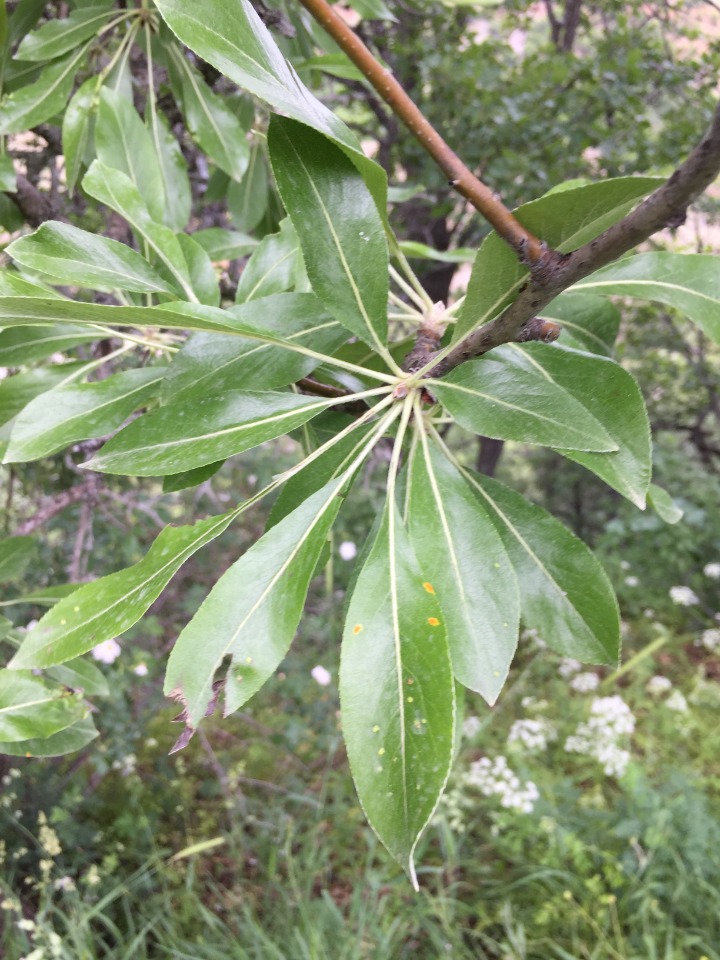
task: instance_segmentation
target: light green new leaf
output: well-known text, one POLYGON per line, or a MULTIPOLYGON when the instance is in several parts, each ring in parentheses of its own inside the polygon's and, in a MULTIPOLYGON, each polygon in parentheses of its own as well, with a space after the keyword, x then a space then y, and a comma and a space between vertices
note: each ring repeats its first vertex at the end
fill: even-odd
POLYGON ((326 485, 262 537, 222 576, 178 639, 168 662, 164 692, 184 705, 190 729, 198 726, 213 695, 213 680, 225 657, 232 657, 224 682, 225 716, 239 709, 269 678, 287 653, 297 626, 317 560, 342 501, 342 489, 347 477, 343 476, 326 485))
POLYGON ((352 163, 342 151, 321 134, 295 121, 273 115, 268 132, 268 146, 274 174, 282 198, 299 238, 308 275, 314 291, 334 316, 368 344, 376 347, 384 343, 387 337, 388 253, 384 227, 369 191, 352 163))
POLYGON ((87 51, 86 45, 43 68, 34 82, 22 87, 5 97, 0 104, 0 134, 22 132, 39 124, 53 117, 65 108, 71 91, 75 75, 87 51))
POLYGON ((0 272, 0 298, 11 297, 38 297, 42 298, 53 297, 61 299, 61 295, 48 286, 37 281, 31 282, 12 269, 8 268, 0 272))
MULTIPOLYGON (((175 356, 163 384, 162 397, 164 403, 174 402, 190 391, 197 397, 236 389, 240 384, 245 389, 277 389, 307 376, 318 364, 318 360, 269 343, 264 343, 239 336, 225 336, 214 334, 194 334, 175 356)), ((237 319, 244 327, 254 328, 259 332, 281 337, 287 342, 301 345, 331 355, 347 338, 346 328, 330 318, 314 294, 279 294, 230 309, 226 315, 237 319)))
MULTIPOLYGON (((570 252, 592 239, 621 218, 641 199, 662 183, 659 178, 627 177, 614 179, 571 190, 551 194, 522 206, 515 211, 517 220, 559 252, 570 252)), ((528 269, 520 264, 514 251, 493 232, 486 238, 477 254, 468 287, 467 296, 452 339, 457 342, 472 330, 495 318, 512 302, 528 276, 528 269)))
POLYGON ((4 670, 0 670, 0 741, 11 743, 37 738, 44 738, 65 729, 81 719, 87 714, 88 709, 77 695, 70 695, 61 687, 47 683, 44 679, 35 676, 29 671, 4 670))
POLYGON ((25 637, 20 648, 9 665, 12 669, 45 668, 79 657, 98 644, 121 635, 140 619, 184 562, 198 550, 222 534, 237 514, 237 509, 187 526, 165 528, 156 539, 146 556, 135 565, 84 585, 55 604, 25 637))
POLYGON ((359 142, 344 123, 309 92, 280 51, 276 43, 249 0, 205 0, 200 4, 192 0, 157 0, 156 5, 170 28, 182 42, 244 89, 263 100, 276 109, 325 134, 345 150, 361 172, 383 214, 385 209, 387 184, 385 173, 379 165, 365 157, 359 142))
POLYGON ((254 251, 241 274, 236 293, 236 303, 242 303, 286 291, 293 286, 299 247, 298 240, 290 220, 286 218, 280 225, 280 232, 265 237, 254 251))
POLYGON ((78 441, 107 435, 119 427, 133 411, 146 404, 158 390, 166 368, 148 368, 120 372, 101 381, 86 383, 71 383, 46 392, 32 400, 16 418, 3 463, 27 462, 48 456, 78 441))
POLYGON ((75 92, 63 113, 62 126, 62 141, 67 185, 70 192, 74 190, 85 155, 90 136, 92 122, 94 119, 99 101, 97 94, 97 77, 93 76, 86 80, 75 92))
POLYGON ((10 376, 0 381, 0 425, 6 424, 11 420, 33 399, 40 394, 61 384, 69 377, 81 371, 85 363, 63 363, 43 366, 10 376))
POLYGON ((30 536, 13 536, 0 541, 0 584, 11 582, 19 580, 36 552, 36 544, 30 536))
MULTIPOLYGON (((521 350, 517 345, 506 345, 479 359, 462 364, 441 380, 428 380, 429 387, 441 403, 460 425, 479 434, 501 439, 548 445, 578 450, 615 451, 619 447, 604 427, 605 409, 602 403, 588 404, 568 389, 566 379, 573 385, 575 376, 593 376, 606 372, 601 360, 580 354, 565 355, 558 352, 541 365, 532 351, 521 350)), ((589 395, 593 400, 603 385, 585 380, 589 395)), ((531 344, 550 351, 555 349, 543 344, 531 344)), ((605 401, 608 389, 600 395, 605 401)))
POLYGON ((33 234, 19 238, 7 247, 7 253, 17 262, 30 269, 47 275, 63 283, 111 292, 117 289, 136 292, 175 293, 175 288, 155 271, 142 256, 127 245, 58 221, 48 221, 40 226, 33 234))
POLYGON ((671 525, 675 524, 681 520, 684 514, 684 510, 676 504, 668 492, 658 485, 651 483, 648 489, 648 502, 664 522, 671 525))
POLYGON ((213 262, 238 258, 247 255, 259 244, 257 240, 245 234, 235 231, 225 230, 221 228, 209 228, 204 230, 197 231, 192 234, 194 240, 199 243, 208 254, 213 262))
POLYGON ((249 144, 246 137, 247 132, 225 101, 211 90, 198 73, 173 45, 171 49, 172 62, 179 75, 181 87, 180 92, 184 117, 192 137, 216 165, 234 179, 241 181, 247 169, 249 160, 249 144))
POLYGON ((620 324, 620 314, 611 302, 603 297, 571 293, 563 293, 540 311, 538 316, 544 319, 551 320, 561 325, 561 345, 609 357, 613 355, 615 342, 620 324))
POLYGON ((162 222, 164 213, 164 186, 163 177, 150 133, 135 109, 133 102, 114 90, 104 86, 100 95, 100 102, 94 135, 98 160, 107 167, 124 172, 137 189, 154 221, 162 222))
POLYGON ((248 165, 244 175, 240 181, 233 180, 229 184, 226 194, 226 200, 233 224, 239 231, 250 232, 256 228, 265 214, 268 204, 270 186, 268 182, 268 175, 260 143, 256 139, 250 150, 248 165))
POLYGON ((191 236, 179 232, 177 239, 187 267, 187 274, 193 291, 200 302, 207 305, 219 307, 221 298, 218 278, 207 253, 191 236))
POLYGON ((662 303, 675 308, 689 317, 716 343, 720 343, 720 263, 714 254, 683 254, 664 252, 655 252, 628 257, 610 265, 574 285, 570 291, 630 297, 662 303))
POLYGON ((82 749, 99 735, 91 716, 87 716, 65 729, 47 737, 20 741, 11 743, 5 742, 0 742, 0 754, 25 757, 55 757, 77 752, 82 749))
POLYGON ((544 510, 495 480, 467 471, 466 476, 475 494, 488 511, 503 541, 515 571, 520 592, 521 616, 526 627, 534 629, 549 646, 562 654, 585 662, 617 664, 620 648, 619 611, 612 587, 603 569, 588 547, 561 523, 544 510))
POLYGON ((492 706, 505 682, 517 644, 519 628, 519 599, 513 569, 492 521, 455 467, 423 437, 415 448, 409 471, 406 511, 409 535, 423 575, 436 593, 446 627, 454 675, 459 682, 481 694, 492 706))
POLYGON ((45 671, 45 675, 49 678, 72 690, 81 692, 88 696, 107 696, 109 692, 109 686, 105 676, 98 667, 88 660, 81 657, 66 663, 50 667, 45 671))
POLYGON ((112 11, 110 4, 87 7, 72 11, 68 16, 48 21, 38 29, 27 34, 17 49, 16 57, 20 60, 41 62, 54 59, 73 50, 82 42, 95 35, 98 31, 110 18, 112 11))
POLYGON ((98 338, 98 334, 91 332, 80 324, 56 324, 49 327, 19 327, 9 328, 0 332, 0 366, 20 366, 44 359, 58 352, 66 352, 74 347, 98 338))
POLYGON ((230 391, 223 394, 199 398, 193 395, 152 412, 134 421, 107 443, 97 455, 84 466, 102 472, 142 476, 157 476, 177 473, 218 461, 251 448, 296 428, 336 401, 319 399, 290 393, 230 391))
POLYGON ((385 846, 404 868, 417 888, 413 857, 417 841, 431 819, 449 775, 454 744, 455 690, 443 616, 431 586, 424 579, 394 504, 387 504, 378 535, 357 578, 350 601, 342 645, 340 687, 343 732, 353 777, 364 813, 385 846))

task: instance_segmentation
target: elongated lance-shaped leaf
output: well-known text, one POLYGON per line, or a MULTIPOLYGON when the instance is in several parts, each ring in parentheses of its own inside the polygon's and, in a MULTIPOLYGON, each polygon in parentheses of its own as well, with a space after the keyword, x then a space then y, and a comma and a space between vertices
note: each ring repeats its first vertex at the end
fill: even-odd
POLYGON ((505 549, 492 521, 459 472, 427 438, 421 428, 420 442, 415 444, 409 472, 406 508, 409 535, 423 575, 434 586, 443 615, 454 674, 459 682, 482 695, 490 704, 494 703, 506 679, 517 644, 519 628, 519 601, 515 574, 505 549))
POLYGON ((388 265, 387 243, 382 222, 369 191, 352 163, 342 151, 321 134, 293 120, 273 115, 268 132, 268 145, 273 170, 280 193, 299 238, 309 278, 315 292, 334 316, 367 343, 381 351, 387 337, 388 265))
POLYGON ((0 104, 0 134, 5 134, 24 131, 51 118, 65 107, 72 88, 74 77, 87 51, 87 44, 62 58, 44 67, 35 81, 6 96, 0 104))
POLYGON ((159 166, 161 170, 165 197, 164 210, 164 222, 172 230, 176 232, 184 230, 190 217, 192 201, 190 182, 187 169, 187 163, 178 142, 170 129, 166 116, 148 103, 147 111, 151 135, 159 166))
POLYGON ((83 82, 73 95, 64 111, 62 121, 62 143, 65 162, 65 172, 68 189, 72 194, 79 175, 91 133, 91 121, 96 113, 98 104, 96 97, 97 91, 97 77, 93 76, 83 82))
POLYGON ((655 252, 632 256, 611 264, 574 285, 570 290, 586 293, 630 297, 662 303, 675 308, 690 318, 716 343, 720 343, 720 265, 716 256, 707 254, 681 254, 665 252, 655 252))
POLYGON ((110 18, 112 14, 111 4, 93 4, 83 9, 72 11, 69 16, 48 21, 38 29, 27 34, 16 51, 16 59, 39 62, 54 59, 77 48, 78 44, 95 35, 110 18))
POLYGON ((9 665, 12 669, 43 668, 66 662, 85 653, 96 645, 123 633, 140 619, 184 562, 197 551, 221 534, 238 514, 236 510, 186 526, 165 528, 155 540, 147 555, 135 565, 84 585, 57 603, 25 637, 21 646, 9 665))
POLYGON ((325 134, 346 151, 362 174, 383 214, 386 206, 387 181, 385 173, 377 163, 365 157, 360 144, 348 127, 307 89, 282 54, 270 33, 259 17, 249 0, 206 0, 200 5, 190 0, 157 0, 156 6, 172 31, 184 43, 241 87, 283 113, 325 134))
POLYGON ((148 368, 121 372, 101 381, 86 383, 72 383, 44 393, 29 403, 18 416, 13 427, 3 463, 26 462, 48 456, 80 440, 105 436, 119 427, 132 412, 142 406, 158 391, 166 368, 148 368))
MULTIPOLYGON (((526 352, 514 346, 502 346, 485 357, 462 364, 441 380, 429 380, 430 388, 441 403, 460 425, 479 434, 497 438, 580 450, 617 451, 618 445, 604 427, 605 407, 597 395, 603 384, 585 379, 589 402, 580 399, 567 388, 565 380, 583 376, 587 378, 605 372, 604 360, 577 353, 555 353, 542 365, 536 361, 534 352, 526 352)), ((541 344, 532 344, 550 351, 554 348, 541 344)))
POLYGON ((36 542, 30 536, 16 536, 3 539, 0 543, 0 584, 17 581, 22 577, 26 568, 35 555, 36 549, 36 542))
POLYGON ((0 331, 0 366, 10 367, 32 363, 46 358, 58 352, 66 352, 74 347, 98 339, 96 334, 79 324, 59 324, 48 327, 18 327, 0 331))
POLYGON ((681 520, 684 514, 684 510, 678 506, 667 491, 658 485, 651 483, 648 490, 648 501, 660 518, 669 525, 673 525, 681 520))
POLYGON ((620 648, 619 613, 613 589, 602 567, 587 546, 554 517, 519 494, 495 480, 467 471, 466 475, 475 494, 487 509, 503 541, 515 571, 520 591, 521 613, 525 626, 537 630, 539 635, 550 647, 566 656, 593 663, 617 663, 620 648))
POLYGON ((77 228, 69 224, 50 221, 41 225, 33 234, 20 238, 6 248, 11 257, 24 266, 54 278, 64 284, 76 284, 87 288, 110 291, 117 289, 140 292, 175 293, 175 288, 161 277, 140 254, 124 244, 77 228))
MULTIPOLYGON (((627 177, 609 180, 546 196, 523 205, 514 212, 521 223, 559 252, 570 252, 596 236, 623 217, 641 199, 662 183, 660 178, 627 177)), ((520 264, 511 248, 493 232, 485 239, 478 252, 468 286, 467 296, 457 323, 453 338, 455 343, 472 330, 495 318, 511 303, 528 277, 528 268, 520 264)))
POLYGON ((49 757, 62 756, 82 749, 99 735, 91 716, 87 716, 62 730, 47 737, 13 742, 0 741, 0 754, 25 757, 49 757))
POLYGON ((0 425, 7 423, 21 411, 33 398, 46 391, 63 383, 67 378, 80 373, 86 365, 80 362, 74 363, 54 364, 35 368, 6 378, 0 381, 0 425))
POLYGON ((225 716, 240 708, 269 678, 287 653, 298 623, 318 557, 340 506, 347 474, 327 484, 263 536, 222 576, 178 639, 169 660, 165 681, 165 693, 183 704, 190 729, 197 728, 213 696, 213 680, 225 657, 231 658, 224 682, 225 716))
POLYGON ((81 692, 88 696, 106 696, 110 693, 108 682, 104 674, 95 664, 84 658, 77 658, 66 663, 48 668, 45 672, 46 677, 57 682, 70 689, 81 692))
POLYGON ((287 217, 280 225, 280 232, 265 237, 254 252, 243 269, 237 289, 236 302, 242 303, 283 292, 293 287, 297 259, 299 255, 299 241, 290 221, 287 217))
POLYGON ((408 873, 415 886, 414 849, 435 810, 450 771, 454 740, 455 690, 443 616, 433 584, 423 577, 394 503, 388 501, 376 540, 357 578, 349 605, 342 645, 340 688, 343 732, 353 777, 364 812, 382 842, 408 873))
POLYGON ((51 684, 29 671, 6 670, 0 670, 0 740, 10 743, 36 738, 44 738, 68 727, 86 715, 89 710, 78 696, 70 695, 60 686, 51 684))
POLYGON ((100 102, 94 135, 98 160, 108 167, 123 172, 133 182, 154 220, 162 223, 164 212, 164 189, 162 173, 150 133, 137 112, 132 101, 106 86, 100 92, 100 102))
POLYGON ((294 429, 337 401, 286 393, 233 391, 221 395, 199 398, 194 395, 163 407, 134 421, 107 443, 97 455, 85 465, 91 469, 104 472, 143 476, 158 476, 177 473, 227 458, 294 429))
POLYGON ((615 342, 620 324, 620 314, 616 307, 606 298, 590 295, 563 293, 539 312, 538 316, 558 323, 562 326, 561 335, 562 345, 609 357, 613 355, 615 342))
MULTIPOLYGON (((197 396, 234 389, 241 383, 245 389, 272 389, 292 383, 309 374, 320 361, 314 358, 272 344, 237 336, 219 336, 215 334, 198 334, 186 341, 168 369, 162 392, 163 402, 173 402, 189 392, 197 396)), ((309 294, 278 294, 231 309, 226 313, 244 326, 282 338, 287 342, 300 344, 325 354, 332 354, 347 338, 347 329, 330 317, 314 295, 309 294)))

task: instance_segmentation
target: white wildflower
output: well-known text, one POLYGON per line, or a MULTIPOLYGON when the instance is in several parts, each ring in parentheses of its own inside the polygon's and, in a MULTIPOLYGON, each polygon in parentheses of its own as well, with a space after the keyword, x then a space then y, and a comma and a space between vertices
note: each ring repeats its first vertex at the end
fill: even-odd
POLYGON ((509 745, 516 744, 531 752, 544 750, 550 741, 556 739, 557 735, 555 730, 548 720, 542 719, 520 719, 515 721, 510 729, 507 741, 509 745))
POLYGON ((720 646, 720 629, 716 628, 711 628, 704 631, 701 636, 700 643, 705 649, 711 652, 717 651, 720 646))
POLYGON ((475 737, 482 727, 482 722, 478 716, 470 715, 463 720, 462 731, 464 736, 469 739, 475 737))
POLYGON ((676 689, 668 698, 665 702, 665 706, 669 709, 679 712, 687 712, 689 708, 688 703, 682 692, 676 689))
POLYGON ((92 650, 92 657, 96 660, 106 664, 112 664, 121 653, 121 648, 116 639, 109 639, 95 646, 92 650))
POLYGON ((559 666, 558 671, 561 677, 567 678, 580 671, 582 666, 580 662, 573 658, 563 658, 559 666))
POLYGON ((21 930, 30 932, 34 930, 36 926, 35 922, 33 920, 26 918, 22 918, 16 922, 17 927, 21 930))
POLYGON ((355 543, 351 541, 343 541, 339 546, 338 550, 340 558, 345 561, 351 561, 357 556, 357 547, 355 543))
POLYGON ((620 566, 622 570, 626 570, 630 569, 631 564, 626 560, 621 560, 620 562, 620 566))
POLYGON ((68 875, 66 875, 55 880, 53 885, 56 890, 71 891, 76 889, 75 883, 72 877, 68 875))
POLYGON ((575 691, 583 693, 591 692, 597 689, 601 680, 595 672, 582 672, 574 676, 571 681, 569 686, 575 691))
POLYGON ((668 691, 672 688, 672 683, 670 679, 661 675, 655 675, 646 683, 646 691, 654 696, 662 694, 668 691))
POLYGON ((119 771, 123 777, 127 777, 135 773, 137 765, 137 756, 131 752, 120 759, 113 761, 112 768, 119 771))
POLYGON ((311 671, 312 678, 321 686, 327 686, 331 683, 332 677, 329 671, 321 665, 316 665, 311 671))
POLYGON ((465 777, 466 784, 477 789, 486 796, 499 796, 502 807, 524 813, 531 813, 539 796, 538 787, 531 781, 523 782, 508 766, 505 756, 498 756, 493 762, 486 756, 473 763, 465 777))
POLYGON ((703 569, 703 572, 708 578, 716 580, 720 580, 720 562, 712 562, 705 565, 703 569))
POLYGON ((621 746, 622 738, 634 733, 635 719, 630 709, 618 695, 609 697, 595 698, 592 702, 588 721, 579 724, 574 734, 566 739, 565 750, 589 756, 600 762, 608 776, 622 776, 630 760, 630 752, 621 746))
POLYGON ((673 602, 681 606, 691 606, 700 603, 699 599, 693 590, 686 586, 677 585, 670 588, 669 594, 673 602))
POLYGON ((138 676, 141 677, 147 676, 149 671, 147 666, 143 661, 133 668, 133 673, 138 676))
POLYGON ((633 575, 625 577, 624 582, 626 586, 631 587, 636 587, 639 585, 640 581, 638 577, 633 575))

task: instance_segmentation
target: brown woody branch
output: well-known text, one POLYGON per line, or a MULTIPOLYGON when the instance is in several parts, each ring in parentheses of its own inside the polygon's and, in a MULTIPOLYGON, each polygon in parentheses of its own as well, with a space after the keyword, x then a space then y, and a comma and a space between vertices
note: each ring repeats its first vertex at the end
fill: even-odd
POLYGON ((720 104, 718 104, 710 126, 701 141, 667 181, 624 218, 593 240, 549 265, 542 273, 530 278, 512 305, 499 317, 465 337, 432 371, 432 376, 440 376, 469 359, 479 356, 500 345, 517 339, 521 331, 538 312, 563 291, 575 283, 625 254, 671 222, 713 182, 720 172, 720 104))
POLYGON ((85 482, 55 495, 42 506, 38 511, 18 525, 14 532, 15 536, 29 535, 37 530, 58 514, 71 505, 80 502, 85 501, 90 497, 96 496, 97 486, 97 477, 92 477, 85 482))
POLYGON ((388 68, 383 67, 363 42, 325 0, 299 0, 360 70, 377 92, 444 172, 450 185, 470 202, 488 221, 502 238, 531 266, 542 264, 552 259, 551 253, 540 240, 522 226, 490 188, 477 178, 452 150, 426 118, 388 68))

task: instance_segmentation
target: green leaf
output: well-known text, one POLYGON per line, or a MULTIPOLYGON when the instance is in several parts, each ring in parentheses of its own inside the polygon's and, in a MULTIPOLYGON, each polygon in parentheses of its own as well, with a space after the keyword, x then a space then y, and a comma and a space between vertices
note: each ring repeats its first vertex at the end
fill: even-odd
POLYGON ((493 479, 466 471, 466 476, 479 500, 483 503, 495 523, 514 568, 520 590, 521 614, 525 626, 536 630, 549 646, 560 653, 586 662, 617 664, 620 647, 620 627, 618 606, 612 587, 602 567, 587 546, 554 517, 519 494, 493 479))
POLYGON ((0 226, 8 233, 13 233, 22 229, 26 222, 24 217, 15 202, 5 193, 0 192, 0 226))
POLYGON ((345 150, 361 172, 381 211, 385 211, 387 182, 385 173, 379 165, 366 158, 358 141, 345 124, 310 93, 287 62, 249 0, 242 0, 229 4, 224 0, 204 0, 200 5, 190 0, 158 0, 156 6, 172 31, 184 43, 241 87, 283 113, 325 134, 345 150))
POLYGON ((211 260, 203 248, 190 236, 180 232, 177 237, 187 268, 187 273, 193 290, 200 302, 212 306, 219 306, 221 300, 218 278, 213 268, 211 260))
POLYGON ((99 735, 91 716, 87 716, 68 727, 48 737, 21 741, 12 743, 0 742, 0 753, 12 756, 33 757, 55 757, 79 751, 99 735))
POLYGON ((174 474, 168 474, 163 477, 163 493, 175 492, 199 485, 213 476, 222 466, 225 461, 223 460, 209 464, 193 469, 174 474))
POLYGON ((68 190, 72 192, 77 182, 89 140, 92 122, 96 114, 98 102, 98 78, 94 76, 86 80, 75 92, 63 113, 62 126, 62 141, 68 190))
MULTIPOLYGON (((318 364, 319 360, 270 344, 235 336, 223 336, 215 334, 197 334, 186 341, 168 369, 162 392, 163 402, 174 402, 190 391, 196 397, 236 389, 239 383, 245 389, 275 389, 296 381, 309 374, 318 364)), ((330 318, 313 294, 279 294, 227 310, 228 316, 236 318, 245 327, 255 328, 258 332, 283 337, 285 341, 302 345, 323 353, 332 353, 347 337, 346 329, 330 318)))
POLYGON ((425 260, 433 260, 446 263, 466 263, 471 262, 475 259, 477 251, 469 248, 457 248, 449 250, 439 251, 425 244, 414 241, 402 241, 399 245, 401 250, 406 257, 425 260))
POLYGON ((48 327, 19 327, 6 329, 0 332, 0 366, 20 366, 44 359, 58 352, 63 352, 98 338, 98 334, 89 331, 80 324, 56 324, 48 327))
POLYGON ((46 298, 51 297, 61 299, 61 295, 48 286, 37 281, 31 282, 9 267, 0 272, 0 298, 21 296, 46 298))
POLYGON ((35 542, 30 536, 15 536, 6 538, 0 542, 0 583, 6 583, 16 581, 20 579, 28 565, 35 555, 37 547, 35 542))
POLYGON ((150 133, 137 112, 132 102, 114 90, 104 86, 100 95, 100 102, 94 136, 98 160, 107 167, 123 172, 134 184, 148 209, 153 220, 162 223, 164 212, 164 185, 162 173, 150 133))
POLYGON ((132 412, 145 404, 157 391, 166 368, 150 368, 125 371, 96 382, 68 384, 46 392, 32 400, 16 418, 3 463, 27 462, 48 456, 78 441, 107 435, 122 425, 132 412))
POLYGON ((179 75, 181 87, 180 91, 184 117, 192 137, 215 164, 232 178, 238 181, 242 180, 248 166, 250 152, 245 130, 237 117, 224 100, 210 89, 174 44, 170 47, 172 63, 179 75))
POLYGON ((169 660, 165 681, 165 693, 183 704, 190 728, 197 728, 213 695, 213 680, 225 657, 232 658, 224 682, 225 716, 239 709, 269 678, 287 653, 301 615, 309 583, 327 536, 340 506, 342 489, 347 477, 343 476, 327 484, 268 532, 228 569, 216 584, 196 614, 178 638, 169 660))
POLYGON ((164 114, 152 110, 149 121, 151 136, 162 175, 165 199, 164 210, 164 223, 175 232, 182 231, 186 226, 190 217, 192 201, 191 190, 186 160, 164 114))
POLYGON ((661 487, 651 482, 648 489, 648 502, 654 509, 663 521, 671 525, 675 524, 681 520, 684 514, 684 510, 676 504, 670 495, 661 487))
POLYGON ((505 682, 517 644, 519 627, 519 600, 513 569, 492 521, 455 467, 422 436, 411 462, 406 508, 409 535, 428 589, 437 595, 446 628, 454 675, 459 682, 481 694, 492 706, 505 682))
POLYGON ((0 155, 0 191, 12 192, 16 192, 16 176, 13 158, 6 154, 0 155))
POLYGON ((280 232, 266 236, 255 250, 242 271, 236 294, 236 303, 242 303, 286 291, 293 286, 299 247, 298 240, 290 220, 286 218, 280 225, 280 232))
POLYGON ((87 50, 87 45, 43 68, 36 81, 20 88, 4 98, 0 106, 0 134, 16 133, 25 131, 53 117, 65 108, 73 85, 74 77, 87 50))
POLYGON ((72 690, 81 692, 87 696, 109 696, 109 686, 104 674, 93 663, 81 658, 76 659, 47 669, 46 676, 72 690))
MULTIPOLYGON (((462 364, 441 380, 428 380, 429 387, 449 413, 466 429, 485 436, 580 450, 615 451, 619 447, 604 427, 605 407, 598 402, 591 403, 592 412, 586 407, 587 399, 579 397, 569 389, 566 380, 574 387, 575 377, 587 377, 606 372, 600 360, 583 354, 558 352, 539 361, 536 352, 517 345, 505 345, 480 358, 462 364)), ((599 386, 585 379, 585 385, 592 383, 591 401, 597 401, 599 386)), ((543 344, 531 344, 532 348, 556 349, 543 344)), ((606 400, 607 389, 599 398, 606 400)))
POLYGON ((563 293, 538 313, 539 317, 559 323, 562 327, 561 336, 562 345, 608 357, 612 356, 620 322, 620 314, 613 304, 603 297, 578 294, 563 293))
POLYGON ((109 4, 87 7, 72 11, 68 16, 49 21, 39 28, 26 35, 17 50, 16 57, 20 60, 41 62, 54 59, 75 49, 80 43, 94 36, 109 19, 113 12, 109 4))
POLYGON ((267 211, 269 186, 266 167, 260 145, 257 141, 251 148, 247 168, 244 175, 240 181, 232 181, 227 189, 226 198, 233 225, 240 231, 249 232, 255 229, 267 211))
POLYGON ((68 727, 82 718, 88 711, 78 696, 68 696, 63 688, 48 683, 30 672, 4 669, 0 671, 0 741, 11 743, 37 738, 44 738, 68 727))
POLYGON ((195 395, 163 407, 133 422, 113 438, 85 466, 96 471, 141 476, 156 476, 181 472, 226 458, 286 433, 310 419, 336 401, 287 393, 236 391, 199 398, 195 395))
POLYGON ((394 504, 386 504, 382 524, 364 565, 360 571, 350 601, 342 645, 340 688, 343 733, 353 776, 363 810, 384 845, 409 874, 417 888, 413 858, 417 841, 433 815, 450 771, 454 739, 455 691, 445 628, 436 596, 428 591, 394 504))
MULTIPOLYGON (((640 200, 663 182, 659 178, 625 177, 610 180, 546 196, 522 206, 514 212, 522 224, 559 252, 569 252, 589 241, 623 217, 640 200)), ((512 302, 529 275, 527 268, 521 265, 512 249, 493 232, 485 240, 478 251, 468 287, 467 296, 452 339, 456 342, 472 330, 495 318, 512 302)))
POLYGON ((113 209, 126 219, 138 236, 144 240, 152 252, 167 268, 177 288, 188 301, 198 300, 191 283, 187 264, 178 238, 170 229, 155 221, 136 186, 120 169, 113 169, 95 159, 83 179, 83 188, 90 196, 113 209))
POLYGON ((387 338, 388 254, 383 224, 371 196, 356 169, 341 150, 328 142, 326 137, 292 120, 273 115, 268 132, 268 144, 273 170, 280 193, 299 238, 309 278, 315 292, 334 316, 364 341, 375 347, 382 346, 387 338))
POLYGON ((673 307, 688 316, 716 343, 720 343, 720 263, 717 256, 708 254, 685 254, 658 252, 628 257, 610 265, 574 285, 570 290, 597 294, 630 297, 658 302, 673 307))
POLYGON ((209 228, 204 230, 197 231, 192 234, 194 240, 202 246, 208 254, 213 262, 238 258, 247 255, 259 244, 257 240, 245 234, 220 228, 209 228))
POLYGON ((72 583, 52 585, 25 593, 11 600, 4 600, 0 602, 0 606, 7 606, 23 604, 23 603, 34 604, 52 605, 59 600, 73 592, 79 588, 80 584, 72 583))
POLYGON ((33 234, 19 238, 7 247, 7 251, 14 260, 31 270, 40 272, 68 284, 111 292, 117 289, 138 292, 154 292, 175 293, 174 287, 160 276, 141 255, 125 244, 58 221, 48 221, 40 226, 33 234))
POLYGON ((60 384, 70 376, 82 369, 83 363, 52 364, 50 365, 16 374, 0 381, 0 425, 6 424, 12 419, 34 398, 40 394, 60 384))
POLYGON ((184 562, 198 550, 222 534, 237 514, 237 509, 187 526, 165 528, 155 540, 147 555, 135 565, 84 585, 55 604, 25 637, 20 649, 9 664, 12 669, 45 668, 79 657, 98 644, 121 635, 140 619, 184 562))

